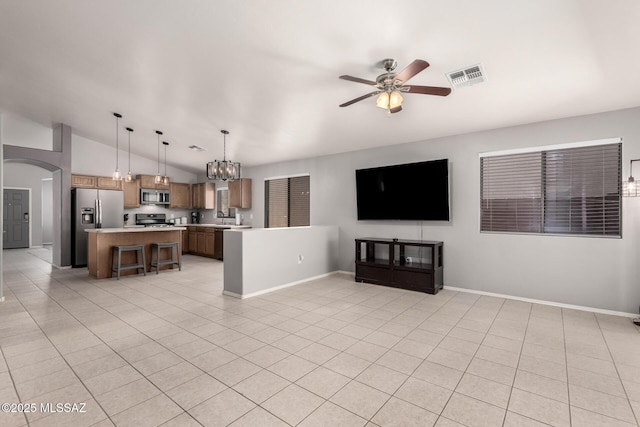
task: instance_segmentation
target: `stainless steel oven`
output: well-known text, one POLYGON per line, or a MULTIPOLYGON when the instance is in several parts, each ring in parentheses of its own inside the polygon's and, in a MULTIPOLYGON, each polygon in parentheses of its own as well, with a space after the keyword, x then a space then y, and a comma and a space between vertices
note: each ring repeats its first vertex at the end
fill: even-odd
POLYGON ((170 194, 169 190, 145 189, 141 189, 140 204, 147 204, 166 205, 170 204, 170 194))

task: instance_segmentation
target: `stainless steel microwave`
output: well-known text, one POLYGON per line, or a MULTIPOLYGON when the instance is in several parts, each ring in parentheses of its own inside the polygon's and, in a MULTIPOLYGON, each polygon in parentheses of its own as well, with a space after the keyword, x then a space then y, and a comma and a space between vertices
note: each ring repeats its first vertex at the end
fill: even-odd
POLYGON ((147 204, 166 205, 170 204, 170 194, 169 190, 145 189, 141 189, 140 202, 142 204, 147 204))

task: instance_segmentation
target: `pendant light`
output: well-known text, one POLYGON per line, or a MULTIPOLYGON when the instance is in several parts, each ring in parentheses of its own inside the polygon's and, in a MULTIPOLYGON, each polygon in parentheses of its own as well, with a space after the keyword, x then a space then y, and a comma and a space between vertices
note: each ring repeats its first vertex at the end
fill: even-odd
POLYGON ((112 179, 116 181, 121 181, 122 179, 121 172, 120 174, 119 167, 119 141, 118 137, 119 133, 119 126, 118 124, 119 120, 122 116, 121 114, 117 113, 113 113, 113 114, 116 118, 116 166, 115 170, 112 175, 112 179))
POLYGON ((226 161, 226 136, 230 132, 226 130, 221 130, 224 139, 223 146, 223 161, 216 160, 213 162, 208 162, 206 166, 207 179, 227 181, 228 180, 235 180, 240 179, 241 166, 239 162, 226 161))
POLYGON ((131 134, 134 130, 132 128, 128 127, 125 129, 129 132, 128 139, 128 173, 125 179, 125 182, 133 182, 134 178, 131 172, 131 134))
POLYGON ((167 175, 166 167, 167 149, 169 142, 163 141, 164 149, 165 153, 164 168, 164 175, 162 178, 162 184, 169 185, 170 181, 168 176, 167 175))
POLYGON ((162 177, 160 173, 160 161, 159 163, 160 155, 160 136, 164 133, 156 129, 157 139, 158 140, 157 147, 158 152, 157 155, 157 173, 154 180, 155 184, 161 184, 162 182, 162 177))
POLYGON ((623 181, 623 196, 628 197, 636 197, 640 196, 640 192, 638 187, 638 183, 633 175, 632 168, 634 162, 640 161, 640 159, 631 159, 630 162, 630 168, 629 177, 627 181, 623 181))

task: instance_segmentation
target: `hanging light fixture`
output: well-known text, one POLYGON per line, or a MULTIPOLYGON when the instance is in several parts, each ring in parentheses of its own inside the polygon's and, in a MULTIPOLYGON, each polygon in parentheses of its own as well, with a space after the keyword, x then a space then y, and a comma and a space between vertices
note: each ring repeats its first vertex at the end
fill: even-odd
POLYGON ((157 152, 158 150, 157 157, 157 173, 154 180, 155 184, 161 184, 162 182, 163 177, 160 173, 160 160, 159 162, 160 156, 160 136, 163 135, 163 132, 156 130, 158 144, 157 142, 157 152))
POLYGON ((623 181, 623 196, 628 197, 636 197, 640 196, 639 188, 639 184, 633 176, 632 170, 633 162, 640 161, 640 159, 634 159, 630 161, 630 167, 629 178, 625 181, 623 181))
POLYGON ((132 128, 128 127, 125 129, 129 132, 128 139, 128 173, 125 179, 125 182, 133 182, 134 178, 131 172, 131 134, 134 130, 132 128))
POLYGON ((122 116, 121 114, 117 113, 113 113, 113 114, 116 118, 116 166, 115 170, 112 175, 112 179, 118 181, 122 180, 122 178, 121 174, 119 170, 119 141, 118 137, 119 133, 119 126, 118 124, 119 120, 122 116))
POLYGON ((207 179, 229 181, 240 179, 241 166, 239 162, 226 161, 226 136, 230 132, 226 130, 221 130, 224 139, 223 146, 223 161, 216 160, 213 162, 208 162, 206 166, 207 179))
POLYGON ((169 142, 163 141, 164 149, 165 153, 164 166, 164 175, 162 178, 162 184, 168 185, 170 182, 170 180, 167 174, 166 168, 167 148, 169 144, 169 142))

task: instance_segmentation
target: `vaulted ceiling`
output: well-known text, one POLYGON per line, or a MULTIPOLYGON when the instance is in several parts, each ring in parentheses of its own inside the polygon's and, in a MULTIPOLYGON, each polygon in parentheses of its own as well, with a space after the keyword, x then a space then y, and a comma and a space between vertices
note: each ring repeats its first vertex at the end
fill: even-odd
POLYGON ((157 128, 171 144, 167 162, 185 170, 202 172, 204 161, 222 157, 222 129, 228 129, 227 157, 248 166, 428 139, 436 137, 637 106, 640 102, 638 41, 640 37, 640 2, 633 0, 529 0, 513 2, 502 0, 414 1, 184 0, 179 1, 127 0, 11 0, 0 2, 0 111, 18 114, 48 126, 60 122, 70 125, 78 135, 115 146, 114 111, 123 114, 121 138, 126 136, 125 126, 133 126, 132 151, 155 160, 157 128), (341 109, 337 105, 371 91, 369 86, 337 79, 342 73, 373 80, 384 71, 376 66, 383 58, 396 58, 399 71, 416 58, 427 60, 431 66, 410 81, 416 85, 449 86, 445 73, 481 62, 489 79, 484 83, 455 90, 447 97, 406 94, 402 112, 389 116, 375 105, 375 97, 341 109), (201 154, 187 149, 192 143, 208 149, 201 154))

